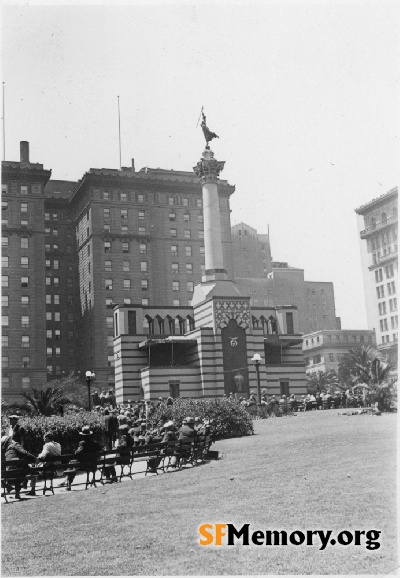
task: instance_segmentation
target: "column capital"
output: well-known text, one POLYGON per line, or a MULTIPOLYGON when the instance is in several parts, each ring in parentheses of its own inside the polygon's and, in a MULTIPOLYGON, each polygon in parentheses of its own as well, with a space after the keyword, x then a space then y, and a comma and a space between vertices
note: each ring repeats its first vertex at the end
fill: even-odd
POLYGON ((194 172, 200 179, 201 184, 211 183, 217 183, 220 173, 224 167, 225 161, 217 161, 214 157, 214 153, 210 149, 206 149, 203 153, 202 157, 195 167, 193 167, 194 172))

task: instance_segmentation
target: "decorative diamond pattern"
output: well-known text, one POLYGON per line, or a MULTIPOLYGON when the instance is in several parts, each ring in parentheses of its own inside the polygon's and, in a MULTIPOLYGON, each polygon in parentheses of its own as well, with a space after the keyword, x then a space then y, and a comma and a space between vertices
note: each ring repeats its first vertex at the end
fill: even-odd
POLYGON ((219 329, 226 327, 231 319, 235 319, 238 325, 245 329, 250 328, 250 309, 249 302, 244 300, 234 300, 231 299, 218 301, 214 302, 214 309, 216 324, 219 329))

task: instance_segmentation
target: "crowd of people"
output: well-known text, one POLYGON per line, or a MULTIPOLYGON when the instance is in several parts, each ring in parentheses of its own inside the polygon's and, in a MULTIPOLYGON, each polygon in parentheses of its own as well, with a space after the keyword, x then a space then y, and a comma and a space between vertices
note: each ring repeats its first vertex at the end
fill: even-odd
MULTIPOLYGON (((106 434, 106 448, 95 440, 89 426, 84 426, 79 433, 81 439, 75 452, 76 466, 64 472, 66 478, 58 485, 70 492, 80 462, 87 464, 89 456, 106 449, 111 451, 117 448, 123 464, 124 453, 129 462, 130 450, 136 446, 158 443, 195 441, 200 435, 213 435, 213 420, 190 416, 183 419, 174 421, 170 420, 156 427, 150 427, 148 419, 150 410, 146 408, 147 404, 138 403, 136 409, 132 407, 108 408, 102 408, 98 411, 104 415, 106 434)), ((21 487, 27 488, 27 483, 24 478, 30 474, 31 464, 39 466, 50 460, 56 465, 61 463, 58 459, 61 455, 61 445, 55 441, 53 432, 49 431, 44 434, 44 444, 42 450, 37 457, 24 449, 26 437, 24 428, 18 423, 20 416, 16 414, 9 417, 10 425, 8 431, 3 430, 1 441, 1 454, 2 462, 8 471, 15 469, 23 470, 23 475, 19 474, 19 479, 13 480, 16 500, 20 498, 21 487), (18 460, 18 465, 12 464, 14 460, 18 460)), ((106 466, 103 472, 109 484, 117 481, 115 465, 106 466)), ((148 471, 155 473, 162 458, 148 460, 148 471)), ((27 495, 36 496, 37 475, 30 475, 31 481, 31 488, 27 495)), ((176 460, 172 459, 169 465, 176 468, 176 460)))
MULTIPOLYGON (((359 394, 354 394, 351 389, 344 391, 335 391, 333 394, 328 391, 317 392, 315 395, 310 393, 296 397, 296 394, 278 396, 274 395, 268 396, 267 392, 264 388, 261 393, 261 405, 271 411, 280 408, 284 414, 289 410, 294 411, 306 411, 314 409, 320 410, 327 409, 354 408, 370 407, 371 401, 367 395, 359 394)), ((251 391, 248 400, 241 397, 237 400, 243 407, 247 408, 258 404, 255 391, 251 391)), ((230 394, 229 400, 236 401, 235 394, 230 394)))

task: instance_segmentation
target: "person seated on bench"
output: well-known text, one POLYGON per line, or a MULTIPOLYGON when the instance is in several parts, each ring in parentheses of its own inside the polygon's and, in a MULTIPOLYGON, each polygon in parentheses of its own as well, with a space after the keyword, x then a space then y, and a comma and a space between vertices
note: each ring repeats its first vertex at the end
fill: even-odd
POLYGON ((251 391, 249 397, 250 398, 246 401, 246 405, 247 407, 258 404, 257 403, 255 393, 254 391, 251 391))
POLYGON ((25 475, 29 475, 29 461, 37 462, 38 458, 26 450, 19 444, 12 439, 11 436, 4 435, 1 439, 1 460, 6 466, 6 471, 17 470, 22 470, 21 474, 18 479, 13 480, 12 485, 15 485, 15 498, 20 500, 20 491, 25 479, 25 475), (21 465, 21 463, 12 465, 12 460, 25 460, 21 465))
POLYGON ((195 421, 193 417, 187 417, 182 421, 182 425, 178 431, 178 441, 187 442, 196 440, 197 433, 194 429, 194 425, 195 421))
MULTIPOLYGON (((46 432, 44 435, 44 445, 42 451, 38 456, 38 459, 50 461, 54 462, 57 457, 61 456, 61 448, 60 444, 54 441, 54 434, 51 432, 46 432)), ((35 489, 38 477, 39 476, 35 475, 31 477, 31 491, 26 495, 36 496, 35 489)), ((44 466, 44 463, 39 463, 38 466, 44 466)))
POLYGON ((71 486, 75 477, 77 469, 79 469, 79 463, 85 464, 86 467, 92 465, 94 469, 97 463, 95 459, 89 461, 87 456, 99 452, 102 448, 100 444, 92 438, 93 433, 88 426, 84 426, 79 434, 82 438, 75 453, 77 461, 77 467, 67 473, 67 478, 59 486, 66 486, 67 491, 71 491, 71 486))

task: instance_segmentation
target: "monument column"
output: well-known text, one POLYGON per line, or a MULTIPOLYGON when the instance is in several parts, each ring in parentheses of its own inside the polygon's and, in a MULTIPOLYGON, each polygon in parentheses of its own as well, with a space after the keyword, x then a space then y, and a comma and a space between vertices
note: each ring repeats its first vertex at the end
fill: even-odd
POLYGON ((228 279, 227 272, 224 268, 220 215, 218 189, 218 181, 219 173, 223 170, 225 162, 214 159, 214 154, 208 147, 204 151, 201 159, 194 168, 194 171, 200 179, 202 187, 204 225, 205 267, 205 275, 202 279, 203 282, 211 281, 224 280, 228 279))

